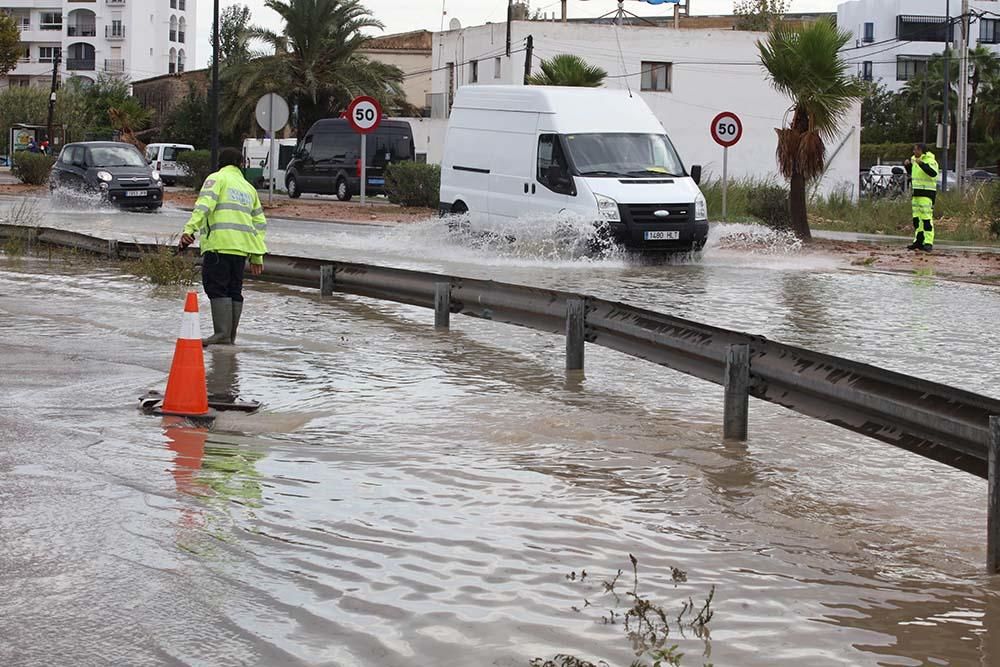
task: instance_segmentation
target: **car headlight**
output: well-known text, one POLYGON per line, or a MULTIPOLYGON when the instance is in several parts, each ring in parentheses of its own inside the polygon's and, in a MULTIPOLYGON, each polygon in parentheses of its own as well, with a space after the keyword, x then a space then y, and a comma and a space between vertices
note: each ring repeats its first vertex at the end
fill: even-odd
POLYGON ((106 171, 97 171, 97 178, 102 181, 107 183, 108 182, 112 182, 113 178, 112 174, 106 171))
POLYGON ((158 171, 154 170, 151 172, 151 176, 154 181, 156 181, 160 180, 160 174, 158 171))
POLYGON ((599 217, 601 220, 613 222, 621 222, 620 213, 617 202, 609 197, 604 196, 599 194, 595 194, 599 217))
POLYGON ((699 192, 695 200, 695 220, 707 220, 708 217, 707 212, 707 203, 705 197, 699 192))

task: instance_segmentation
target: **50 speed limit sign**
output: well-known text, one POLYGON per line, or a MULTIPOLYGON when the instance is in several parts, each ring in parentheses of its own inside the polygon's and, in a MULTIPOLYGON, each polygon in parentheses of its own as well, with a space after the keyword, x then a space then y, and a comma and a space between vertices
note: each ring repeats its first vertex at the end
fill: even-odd
POLYGON ((720 145, 726 148, 734 145, 740 140, 743 130, 741 121, 733 112, 723 112, 716 115, 711 124, 711 133, 714 140, 720 145))
POLYGON ((371 97, 367 96, 360 96, 353 99, 349 105, 346 114, 348 122, 356 132, 363 134, 371 133, 377 128, 382 118, 382 110, 378 101, 371 97))

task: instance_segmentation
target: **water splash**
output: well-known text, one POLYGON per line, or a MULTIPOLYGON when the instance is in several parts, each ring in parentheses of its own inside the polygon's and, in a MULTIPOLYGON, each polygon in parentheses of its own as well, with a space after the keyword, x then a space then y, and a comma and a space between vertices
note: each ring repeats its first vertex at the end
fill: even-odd
POLYGON ((707 249, 733 250, 752 255, 792 255, 800 253, 803 249, 802 241, 789 230, 780 230, 760 225, 741 223, 716 223, 710 227, 707 249))

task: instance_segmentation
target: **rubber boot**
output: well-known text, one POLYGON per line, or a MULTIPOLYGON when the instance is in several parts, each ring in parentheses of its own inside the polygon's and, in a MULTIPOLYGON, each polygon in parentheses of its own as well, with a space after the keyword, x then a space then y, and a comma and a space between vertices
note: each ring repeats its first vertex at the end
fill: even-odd
POLYGON ((233 312, 232 303, 232 298, 217 298, 210 300, 214 332, 212 336, 202 339, 203 346, 207 346, 215 344, 231 344, 233 312))
POLYGON ((237 332, 243 308, 243 302, 234 300, 232 303, 232 317, 230 343, 235 344, 236 340, 237 332))

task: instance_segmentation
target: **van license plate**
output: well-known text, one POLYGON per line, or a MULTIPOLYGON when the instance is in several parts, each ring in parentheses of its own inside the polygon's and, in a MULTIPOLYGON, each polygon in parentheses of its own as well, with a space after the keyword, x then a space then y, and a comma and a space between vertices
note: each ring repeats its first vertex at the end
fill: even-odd
POLYGON ((130 190, 125 193, 125 197, 143 197, 147 196, 147 190, 130 190))
POLYGON ((383 178, 368 178, 368 184, 375 186, 383 186, 385 182, 383 178))
POLYGON ((673 230, 675 231, 646 231, 643 238, 648 241, 661 240, 679 240, 679 231, 673 230))

